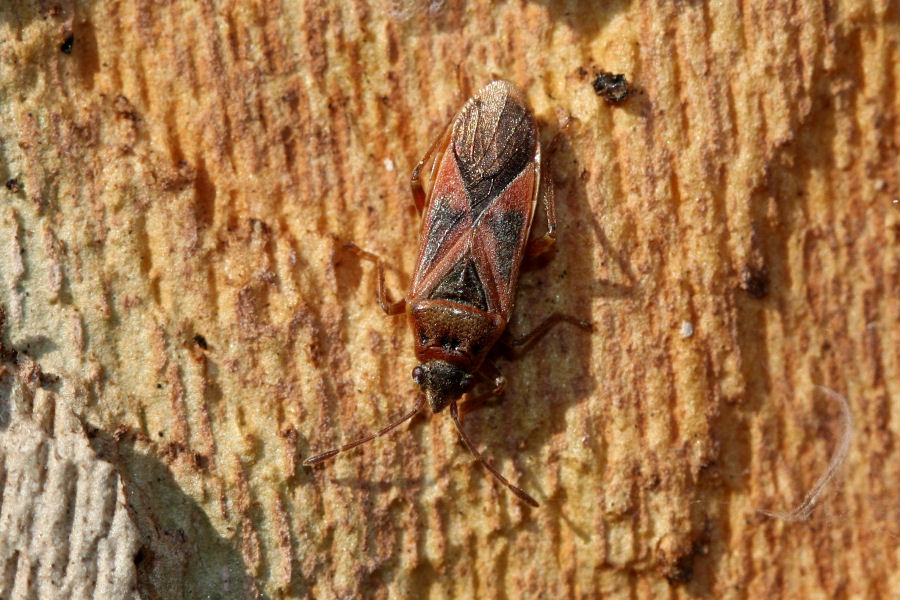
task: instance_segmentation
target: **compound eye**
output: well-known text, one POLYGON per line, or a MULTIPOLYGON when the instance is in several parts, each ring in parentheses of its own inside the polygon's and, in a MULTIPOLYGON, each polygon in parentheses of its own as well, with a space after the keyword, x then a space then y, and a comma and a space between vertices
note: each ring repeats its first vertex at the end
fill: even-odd
POLYGON ((462 381, 463 389, 467 389, 471 387, 473 385, 474 381, 474 377, 471 375, 467 374, 463 379, 462 381))
POLYGON ((421 384, 424 377, 424 370, 421 365, 417 365, 412 371, 412 378, 416 383, 421 384))

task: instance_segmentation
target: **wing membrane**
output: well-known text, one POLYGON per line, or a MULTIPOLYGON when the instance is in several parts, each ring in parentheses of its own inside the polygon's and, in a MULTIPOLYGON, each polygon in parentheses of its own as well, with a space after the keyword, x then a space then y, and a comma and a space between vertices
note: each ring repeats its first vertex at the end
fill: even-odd
POLYGON ((467 102, 453 123, 449 144, 440 161, 423 218, 419 255, 411 294, 411 298, 440 298, 471 305, 489 312, 500 312, 506 319, 512 307, 519 268, 534 213, 535 188, 539 184, 536 169, 538 151, 537 132, 533 117, 510 83, 497 81, 491 84, 467 102))

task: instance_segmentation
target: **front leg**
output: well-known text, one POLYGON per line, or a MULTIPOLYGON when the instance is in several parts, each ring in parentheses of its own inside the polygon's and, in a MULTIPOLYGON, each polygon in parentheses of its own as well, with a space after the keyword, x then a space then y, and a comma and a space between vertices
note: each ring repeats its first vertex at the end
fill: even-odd
POLYGON ((376 297, 383 311, 388 315, 396 315, 405 311, 406 305, 406 299, 404 298, 393 303, 387 295, 385 285, 384 264, 381 258, 377 255, 373 253, 362 249, 352 242, 348 242, 343 248, 351 251, 361 258, 374 261, 376 265, 378 278, 377 282, 376 297))
POLYGON ((499 369, 490 359, 486 359, 478 373, 487 380, 492 381, 493 385, 492 389, 477 396, 468 399, 460 405, 460 418, 462 419, 467 415, 485 406, 488 400, 499 397, 503 394, 506 381, 499 369))
POLYGON ((452 130, 453 119, 445 127, 441 134, 432 144, 414 169, 411 176, 410 185, 416 207, 419 214, 422 214, 425 206, 427 195, 420 177, 422 171, 426 164, 430 161, 431 165, 429 176, 429 185, 434 179, 434 173, 442 157, 448 143, 452 130))

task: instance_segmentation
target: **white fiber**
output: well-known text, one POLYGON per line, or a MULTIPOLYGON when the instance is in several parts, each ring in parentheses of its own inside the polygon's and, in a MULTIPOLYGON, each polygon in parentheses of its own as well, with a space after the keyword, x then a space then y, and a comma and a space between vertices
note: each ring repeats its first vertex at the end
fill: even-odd
POLYGON ((837 472, 847 457, 853 432, 852 418, 847 400, 843 396, 828 388, 821 386, 814 386, 840 404, 843 420, 843 429, 838 440, 837 446, 826 471, 820 476, 799 505, 789 512, 773 512, 765 510, 758 510, 762 514, 789 522, 798 522, 808 520, 812 512, 824 491, 825 487, 835 478, 837 472))

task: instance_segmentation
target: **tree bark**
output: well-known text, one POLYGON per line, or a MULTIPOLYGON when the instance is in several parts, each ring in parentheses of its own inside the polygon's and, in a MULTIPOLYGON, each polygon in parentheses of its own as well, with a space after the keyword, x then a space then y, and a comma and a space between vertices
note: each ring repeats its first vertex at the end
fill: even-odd
POLYGON ((0 283, 0 417, 3 463, 0 596, 78 597, 75 589, 117 597, 407 598, 885 597, 898 588, 900 460, 894 451, 900 427, 900 160, 900 7, 891 1, 766 3, 477 1, 220 2, 81 0, 56 3, 9 0, 0 5, 0 283), (393 298, 405 293, 416 252, 418 219, 407 184, 411 170, 464 100, 460 90, 500 77, 522 88, 541 124, 560 225, 554 254, 523 272, 510 329, 520 334, 556 310, 593 321, 593 334, 561 324, 524 353, 497 361, 507 380, 505 398, 465 417, 467 432, 498 469, 542 503, 535 510, 519 502, 472 460, 445 414, 417 417, 408 427, 312 469, 302 459, 379 428, 415 405, 413 345, 405 318, 386 319, 374 301, 375 267, 342 249, 349 240, 385 258, 393 298), (591 86, 598 71, 626 74, 631 95, 619 104, 605 102, 591 86), (48 535, 92 540, 59 551, 34 541, 48 535), (79 560, 95 565, 81 574, 52 566, 79 560))

